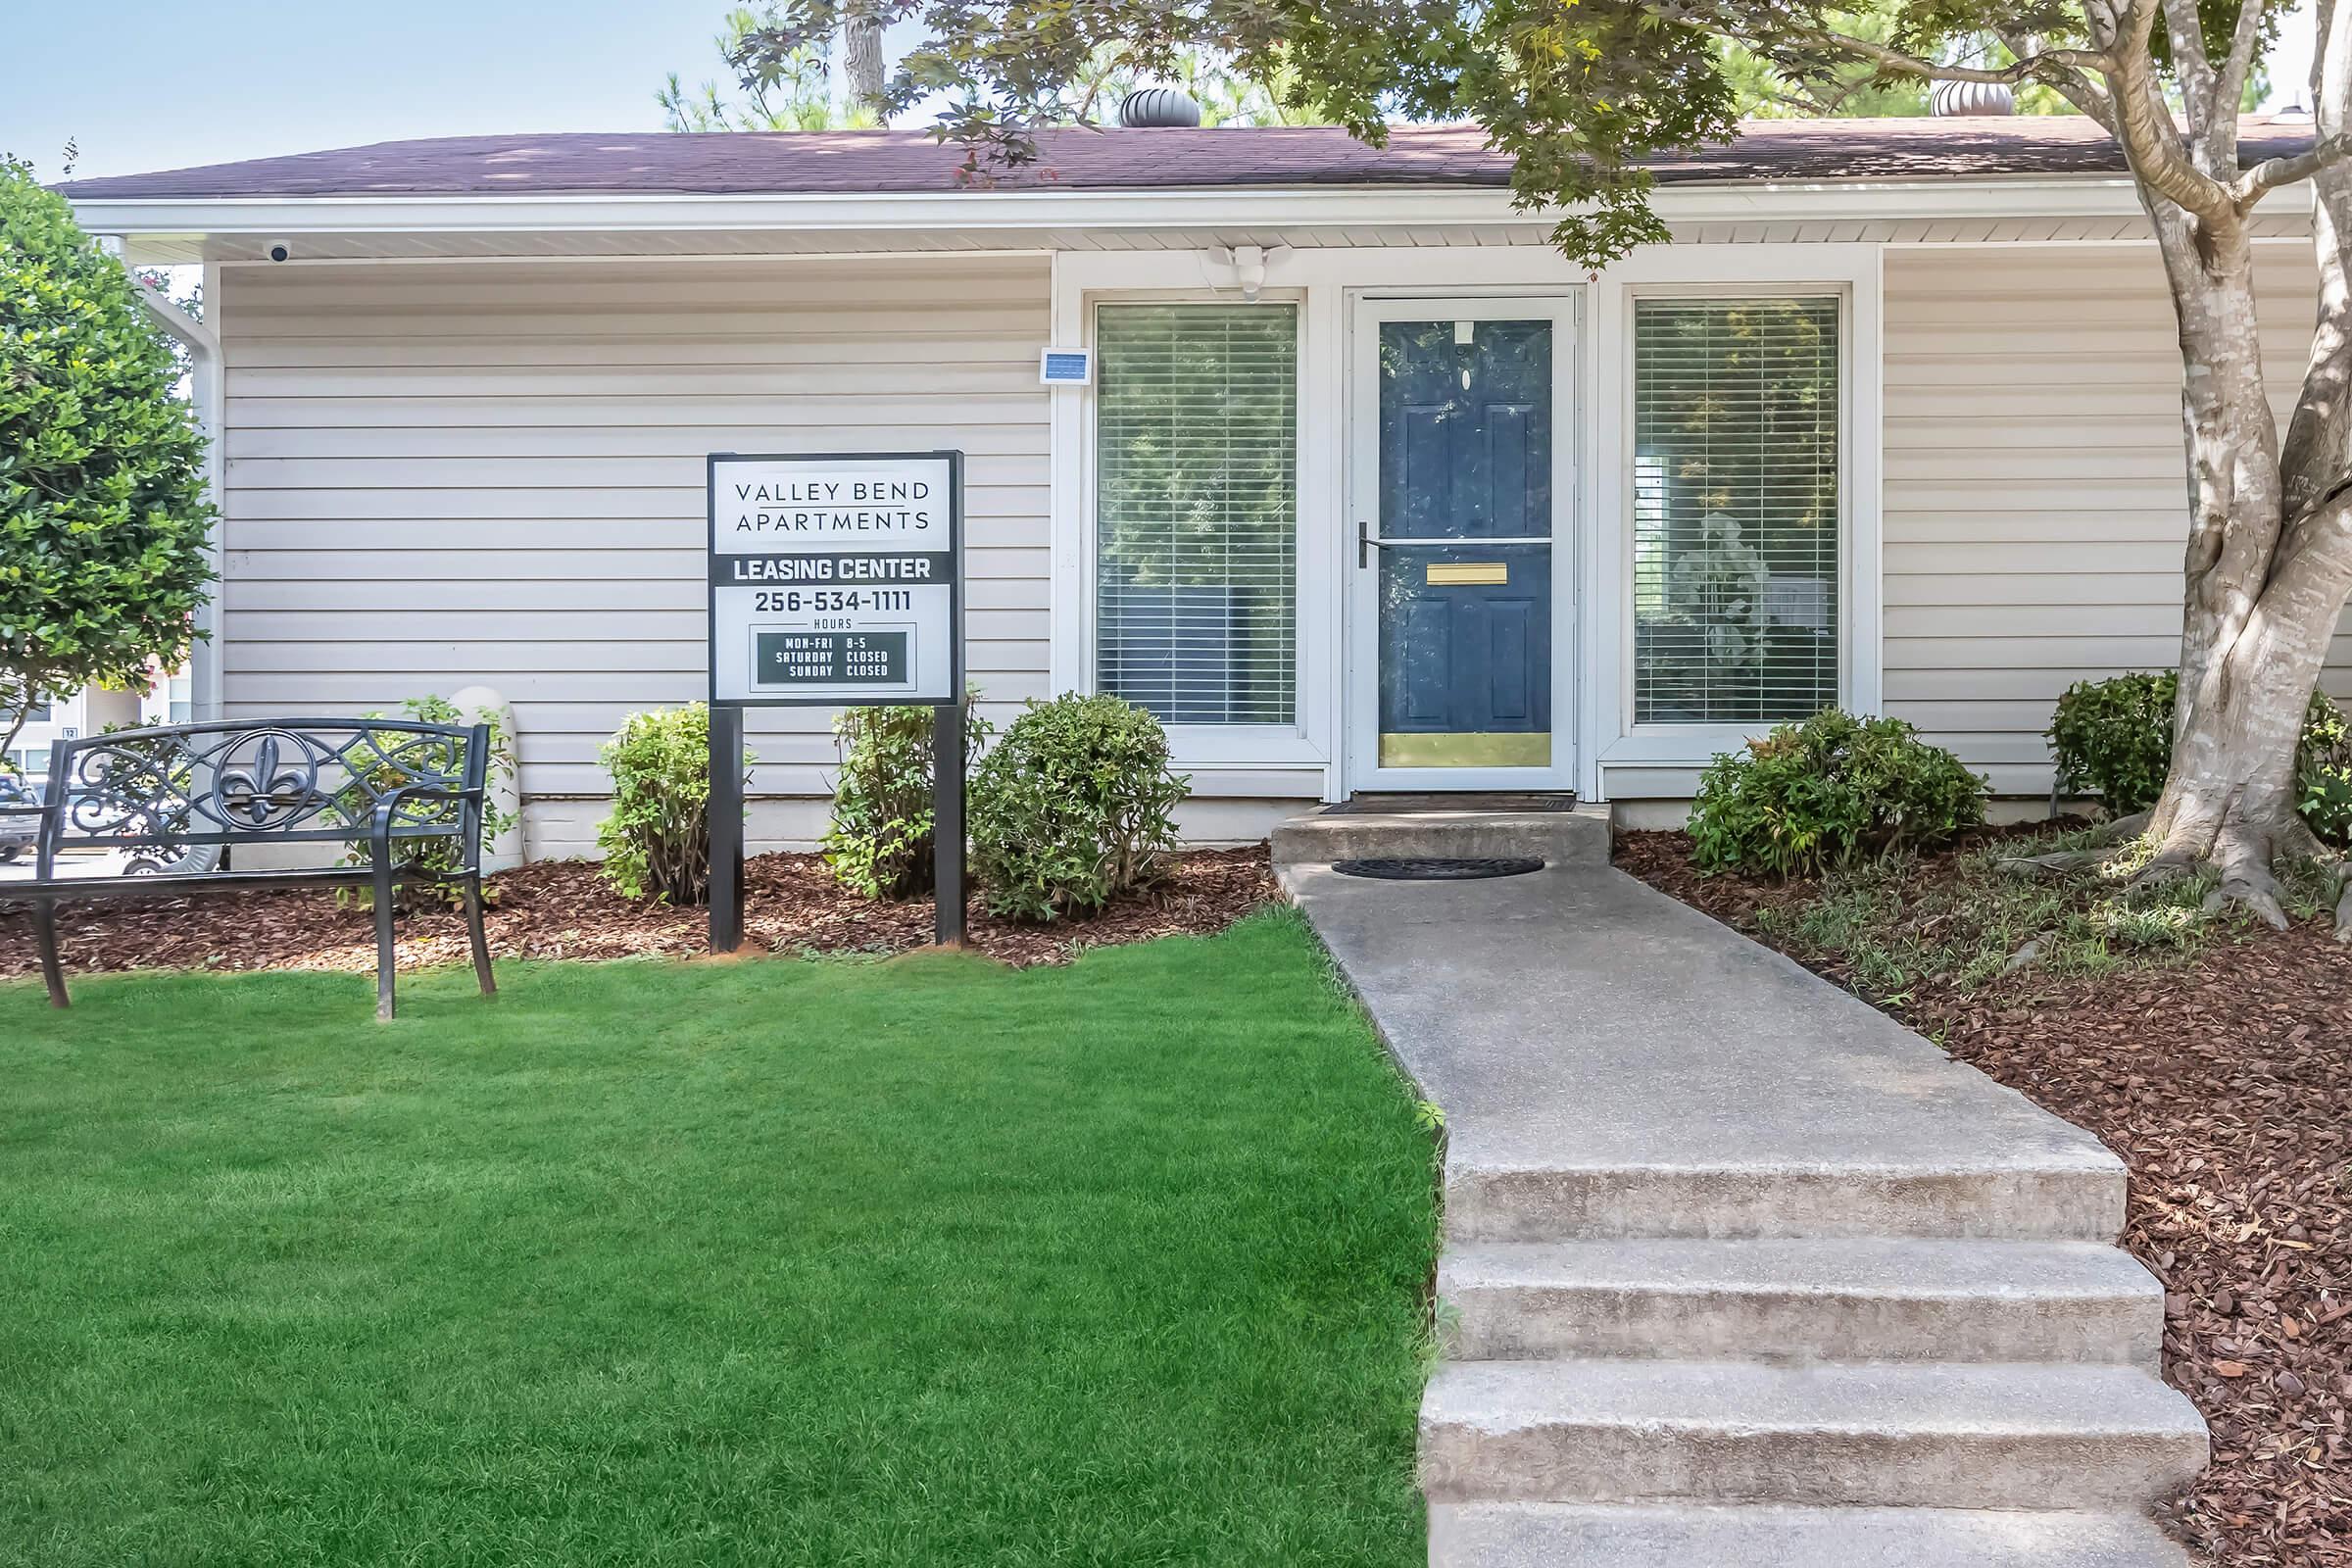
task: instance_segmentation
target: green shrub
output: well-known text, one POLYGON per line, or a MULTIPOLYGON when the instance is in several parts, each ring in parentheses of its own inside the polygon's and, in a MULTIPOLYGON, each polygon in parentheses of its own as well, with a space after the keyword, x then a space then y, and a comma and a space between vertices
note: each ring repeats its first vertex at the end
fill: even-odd
POLYGON ((1917 740, 1913 725, 1891 718, 1863 719, 1832 709, 1797 724, 1783 724, 1741 752, 1717 756, 1702 777, 1690 817, 1694 861, 1701 870, 1809 876, 1868 857, 1935 845, 1984 820, 1984 783, 1948 752, 1917 740))
POLYGON ((2323 694, 2314 693, 2298 754, 2297 806, 2307 824, 2324 841, 2340 849, 2352 845, 2352 725, 2340 708, 2323 694))
MULTIPOLYGON (((605 879, 624 897, 681 904, 708 903, 710 875, 709 806, 710 790, 709 709, 699 701, 683 708, 631 714, 600 752, 600 759, 612 777, 614 810, 597 828, 605 879)), ((747 749, 743 763, 748 768, 754 758, 747 749)))
POLYGON ((1116 894, 1154 881, 1177 839, 1170 810, 1186 795, 1190 780, 1171 773, 1165 733, 1154 716, 1114 697, 1070 695, 1029 704, 972 774, 969 810, 973 869, 992 912, 1040 921, 1099 909, 1116 894))
MULTIPOLYGON (((500 783, 514 779, 516 765, 512 738, 493 714, 485 720, 489 726, 489 760, 482 819, 483 847, 515 824, 516 814, 502 810, 497 804, 500 783)), ((453 873, 464 859, 455 838, 434 838, 415 842, 404 851, 404 858, 436 872, 453 873)), ((466 723, 465 716, 450 701, 435 694, 404 701, 400 716, 423 722, 453 725, 466 723)), ((378 740, 395 758, 375 766, 369 781, 377 794, 412 781, 412 776, 397 763, 402 745, 415 738, 385 731, 378 740)), ((364 826, 368 792, 353 790, 350 809, 338 807, 337 815, 364 826)), ((373 893, 366 889, 339 889, 337 902, 371 909, 373 893)), ((346 852, 346 864, 364 865, 369 862, 369 846, 358 841, 346 852)), ((453 906, 461 901, 456 888, 443 884, 431 887, 430 892, 453 906)), ((405 884, 395 893, 405 908, 407 900, 422 890, 405 884)), ((392 715, 369 711, 365 718, 384 718, 392 715)), ((436 755, 428 760, 436 769, 443 760, 436 755)))
POLYGON ((2132 673, 2074 684, 2058 701, 2048 732, 2060 794, 2095 793, 2110 811, 2120 816, 2147 808, 2158 799, 2169 771, 2178 682, 2177 671, 2132 673))
MULTIPOLYGON (((2158 800, 2169 772, 2178 676, 2174 670, 2129 674, 2073 685, 2059 701, 2049 731, 2061 793, 2090 789, 2119 816, 2147 808, 2158 800)), ((2297 752, 2297 808, 2316 834, 2336 847, 2352 844, 2352 724, 2327 695, 2314 692, 2297 752)))
MULTIPOLYGON (((870 899, 903 899, 929 894, 934 886, 933 836, 936 771, 934 753, 935 709, 896 706, 847 709, 835 719, 834 733, 843 753, 830 828, 821 846, 828 865, 842 885, 870 899)), ((965 726, 967 767, 977 759, 994 727, 967 710, 965 726)))
POLYGON ((179 373, 169 337, 154 323, 128 274, 75 225, 68 202, 38 184, 28 168, 0 156, 0 754, 35 706, 90 685, 143 689, 154 662, 170 669, 184 661, 213 571, 205 544, 216 514, 205 494, 204 441, 188 406, 173 396, 179 373))

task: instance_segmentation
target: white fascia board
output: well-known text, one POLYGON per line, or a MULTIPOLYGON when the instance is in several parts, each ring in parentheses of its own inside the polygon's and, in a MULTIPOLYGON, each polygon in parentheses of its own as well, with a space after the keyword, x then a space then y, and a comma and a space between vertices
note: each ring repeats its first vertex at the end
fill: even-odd
POLYGON ((200 354, 217 354, 219 349, 218 337, 211 327, 188 314, 159 290, 151 287, 138 275, 138 270, 125 260, 123 266, 145 309, 159 320, 167 330, 200 354))
MULTIPOLYGON (((1393 187, 1243 187, 1136 191, 1033 190, 866 194, 375 196, 154 199, 83 198, 73 203, 82 225, 109 233, 164 236, 793 229, 956 229, 966 233, 1177 226, 1488 224, 1545 220, 1544 213, 1517 208, 1502 188, 1393 187)), ((2126 216, 2142 210, 2131 181, 2124 176, 2010 177, 1965 180, 1669 185, 1652 193, 1653 208, 1667 222, 2126 216)), ((2278 196, 2307 209, 2307 185, 2278 196)))

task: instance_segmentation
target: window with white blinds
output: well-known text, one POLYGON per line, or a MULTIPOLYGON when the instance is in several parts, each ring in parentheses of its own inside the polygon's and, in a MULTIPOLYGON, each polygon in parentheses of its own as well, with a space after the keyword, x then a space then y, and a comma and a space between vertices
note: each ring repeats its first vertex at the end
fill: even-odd
POLYGON ((1121 304, 1097 310, 1097 670, 1099 689, 1144 707, 1170 724, 1287 724, 1296 721, 1297 479, 1298 475, 1297 310, 1289 305, 1121 304))
POLYGON ((1805 716, 1839 700, 1839 300, 1828 298, 1640 298, 1635 306, 1635 717, 1637 723, 1760 723, 1805 716))

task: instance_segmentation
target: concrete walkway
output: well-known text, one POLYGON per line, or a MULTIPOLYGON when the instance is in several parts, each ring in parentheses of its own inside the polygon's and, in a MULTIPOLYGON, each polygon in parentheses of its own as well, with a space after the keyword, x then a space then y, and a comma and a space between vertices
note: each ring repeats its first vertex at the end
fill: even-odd
MULTIPOLYGON (((1381 850, 1377 818, 1315 818, 1276 839, 1283 876, 1406 1068, 1446 1114, 1446 1233, 1440 1284, 1449 1349, 1424 1402, 1421 1465, 1432 1507, 1432 1563, 1851 1568, 1901 1564, 2152 1568, 2185 1561, 2143 1513, 2203 1465, 2206 1438, 2191 1406, 2152 1375, 2163 1315, 2156 1282, 2110 1244, 2123 1223, 2124 1169, 2101 1145, 1793 964, 1605 865, 1605 826, 1590 819, 1453 824, 1468 854, 1542 852, 1550 864, 1536 875, 1475 882, 1392 882, 1342 876, 1321 860, 1381 850)), ((1443 853, 1446 824, 1396 823, 1397 854, 1443 853)))

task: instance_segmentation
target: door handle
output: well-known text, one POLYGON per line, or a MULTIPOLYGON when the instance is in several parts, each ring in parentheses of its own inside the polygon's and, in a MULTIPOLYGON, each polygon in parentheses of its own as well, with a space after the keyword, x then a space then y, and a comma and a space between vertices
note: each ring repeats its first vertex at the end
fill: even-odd
POLYGON ((1369 565, 1370 552, 1396 546, 1466 549, 1475 550, 1495 547, 1550 547, 1557 542, 1551 535, 1494 537, 1446 536, 1418 537, 1392 541, 1372 536, 1370 520, 1359 519, 1356 526, 1358 567, 1369 565))

